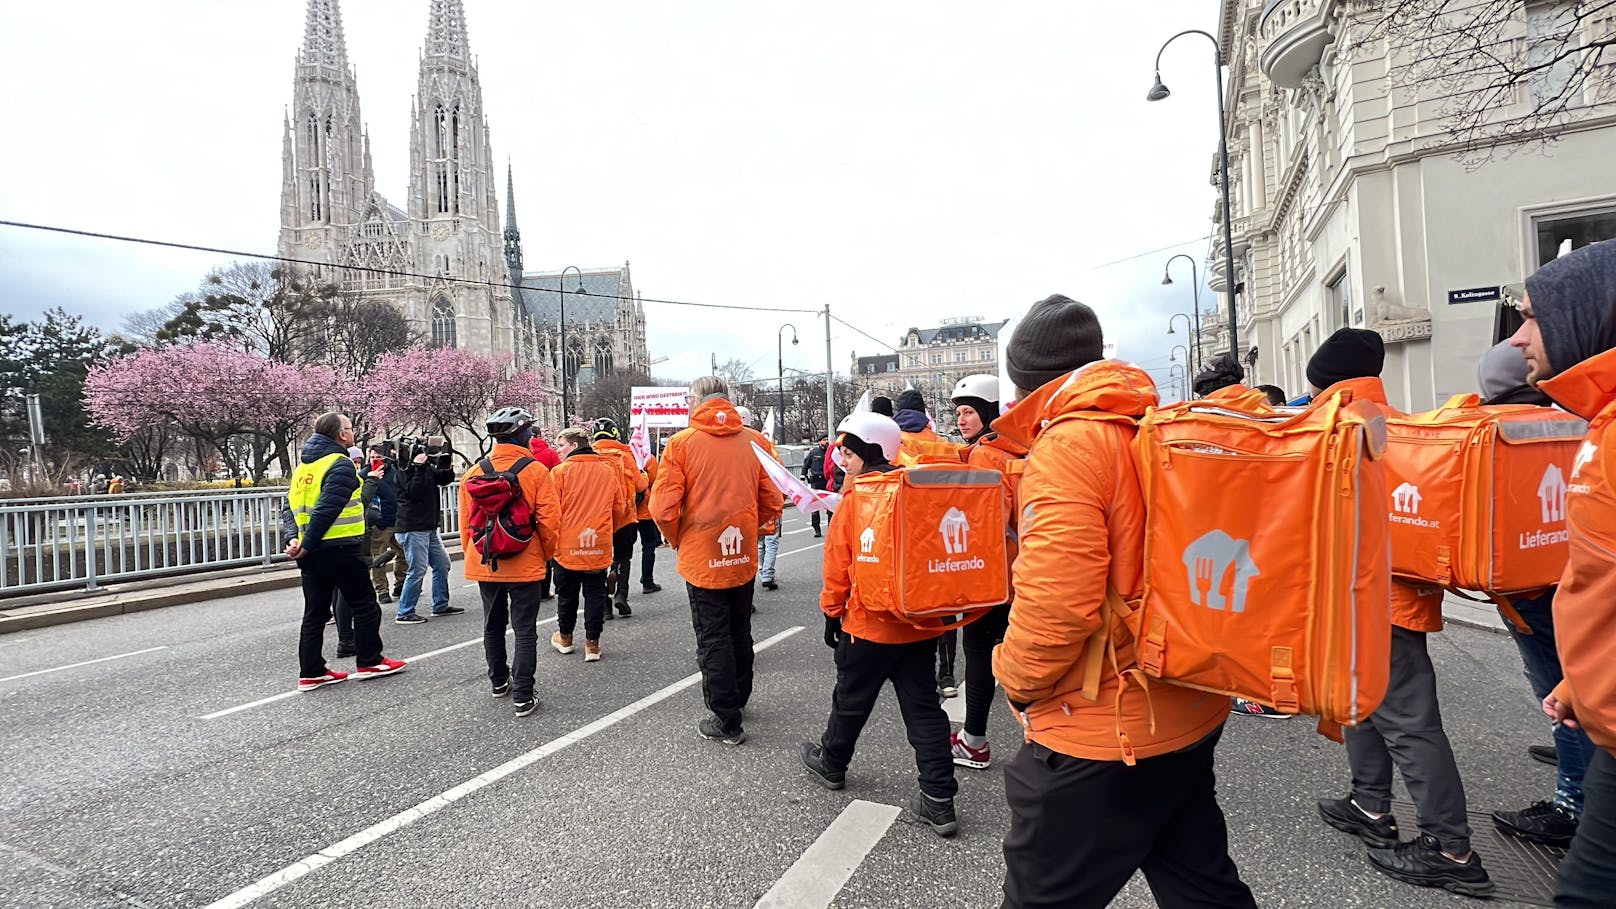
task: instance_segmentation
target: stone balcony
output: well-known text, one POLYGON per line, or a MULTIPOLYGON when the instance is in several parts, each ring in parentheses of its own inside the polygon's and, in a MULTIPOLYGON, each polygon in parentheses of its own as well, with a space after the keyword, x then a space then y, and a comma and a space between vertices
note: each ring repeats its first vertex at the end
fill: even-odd
POLYGON ((1259 66, 1263 74, 1277 86, 1289 89, 1299 88, 1308 72, 1321 61, 1324 48, 1334 40, 1329 30, 1330 16, 1336 0, 1269 0, 1262 13, 1258 29, 1261 41, 1259 66))

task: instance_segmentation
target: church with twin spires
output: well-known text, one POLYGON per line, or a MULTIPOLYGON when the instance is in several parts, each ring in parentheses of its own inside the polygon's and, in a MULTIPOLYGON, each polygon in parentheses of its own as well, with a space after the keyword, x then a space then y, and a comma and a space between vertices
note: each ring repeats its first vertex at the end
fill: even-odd
MULTIPOLYGON (((506 218, 501 228, 495 164, 475 58, 471 55, 463 0, 429 0, 428 25, 410 117, 410 181, 404 209, 388 201, 374 186, 368 129, 361 112, 355 71, 348 60, 338 0, 309 0, 303 45, 297 56, 292 100, 284 120, 280 253, 332 275, 345 290, 395 305, 430 346, 466 348, 538 372, 549 388, 560 389, 560 313, 565 303, 567 374, 571 399, 596 376, 624 370, 648 370, 644 312, 634 292, 628 266, 524 272, 511 172, 507 167, 506 218)), ((540 414, 543 422, 559 422, 559 404, 540 414)))

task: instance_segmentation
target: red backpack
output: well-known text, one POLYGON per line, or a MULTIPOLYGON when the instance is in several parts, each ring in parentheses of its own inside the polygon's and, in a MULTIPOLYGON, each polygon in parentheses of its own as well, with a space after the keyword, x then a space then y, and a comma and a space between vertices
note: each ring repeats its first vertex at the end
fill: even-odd
POLYGON ((463 517, 471 529, 471 541, 480 554, 482 563, 497 571, 499 558, 523 552, 533 539, 535 522, 532 508, 523 495, 518 475, 536 460, 530 457, 521 457, 508 471, 496 471, 488 457, 478 462, 483 474, 464 479, 464 485, 471 502, 471 513, 463 517))

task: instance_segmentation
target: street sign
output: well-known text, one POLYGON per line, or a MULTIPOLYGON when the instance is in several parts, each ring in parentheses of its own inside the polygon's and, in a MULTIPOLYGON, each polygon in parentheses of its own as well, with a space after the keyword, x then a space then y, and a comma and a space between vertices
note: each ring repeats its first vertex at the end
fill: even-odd
POLYGON ((1502 286, 1493 286, 1461 290, 1449 290, 1448 295, 1448 301, 1449 305, 1478 302, 1494 302, 1502 299, 1502 286))

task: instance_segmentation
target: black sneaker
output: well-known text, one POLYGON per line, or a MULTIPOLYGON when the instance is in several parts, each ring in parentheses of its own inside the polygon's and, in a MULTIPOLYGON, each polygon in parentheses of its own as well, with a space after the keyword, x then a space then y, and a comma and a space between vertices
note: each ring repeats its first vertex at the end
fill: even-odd
POLYGON ((459 607, 449 606, 441 610, 435 610, 430 613, 434 616, 451 616, 464 614, 466 610, 459 607))
POLYGON ((535 698, 525 701, 518 701, 514 703, 514 715, 519 718, 527 716, 535 712, 539 705, 537 699, 535 698))
POLYGON ((777 582, 773 580, 763 581, 761 586, 767 590, 774 591, 779 589, 779 586, 777 582))
POLYGON ((491 692, 491 696, 496 699, 507 696, 511 690, 511 686, 509 680, 492 685, 491 692))
POLYGON ((395 624, 405 625, 420 624, 426 623, 429 619, 414 612, 406 613, 395 617, 395 624))
POLYGON ((392 588, 391 593, 392 597, 396 599, 401 596, 403 584, 401 583, 392 588))
POLYGON ((741 726, 737 725, 732 729, 726 729, 716 715, 711 715, 699 721, 698 728, 700 733, 704 738, 721 741, 726 744, 737 745, 744 743, 748 737, 741 726))
POLYGON ((351 644, 339 644, 336 649, 335 654, 338 659, 355 657, 357 653, 355 646, 351 644))
POLYGON ((1538 801, 1525 809, 1517 811, 1494 811, 1491 816, 1501 832, 1528 842, 1560 847, 1569 846, 1578 829, 1578 818, 1565 808, 1549 801, 1538 801))
POLYGON ((1530 757, 1538 762, 1557 767, 1558 763, 1558 755, 1556 746, 1534 745, 1528 747, 1527 751, 1530 757))
POLYGON ((377 600, 378 604, 387 604, 393 602, 392 597, 384 590, 377 593, 377 600))
POLYGON ((911 810, 920 821, 930 826, 933 831, 941 836, 950 837, 956 834, 959 827, 952 799, 936 800, 922 792, 917 792, 911 802, 911 810))
POLYGON ((608 607, 605 611, 604 620, 611 621, 615 619, 615 612, 608 604, 608 607))
POLYGON ((800 747, 800 758, 803 765, 815 778, 818 783, 830 790, 842 790, 845 785, 845 771, 832 770, 826 763, 822 746, 809 742, 803 742, 800 747))
POLYGON ((1371 848, 1388 848, 1396 846, 1399 841, 1399 831, 1395 817, 1389 814, 1377 819, 1367 814, 1350 798, 1329 800, 1319 800, 1317 804, 1320 815, 1327 824, 1336 829, 1356 836, 1371 848))
POLYGON ((632 609, 626 601, 615 604, 618 613, 621 617, 626 618, 631 617, 633 613, 632 609))
POLYGON ((941 699, 947 699, 957 697, 959 693, 956 679, 951 675, 946 674, 939 677, 937 683, 937 690, 938 694, 941 699))
POLYGON ((655 583, 642 585, 642 593, 647 595, 661 592, 663 588, 659 585, 655 583))
POLYGON ((1418 886, 1437 887, 1465 896, 1484 897, 1492 894, 1496 888, 1475 852, 1462 864, 1444 855, 1437 840, 1429 834, 1423 834, 1417 839, 1388 848, 1372 848, 1368 850, 1369 862, 1379 871, 1402 882, 1418 886))

